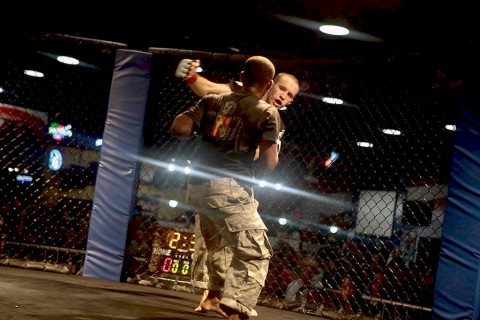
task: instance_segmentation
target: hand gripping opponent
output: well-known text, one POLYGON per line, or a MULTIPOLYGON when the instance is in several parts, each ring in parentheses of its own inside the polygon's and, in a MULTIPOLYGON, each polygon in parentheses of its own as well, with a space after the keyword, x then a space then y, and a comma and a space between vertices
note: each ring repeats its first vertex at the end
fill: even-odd
POLYGON ((185 83, 189 84, 193 84, 196 80, 198 76, 197 72, 196 71, 197 69, 200 65, 200 60, 184 59, 182 59, 178 65, 175 74, 176 77, 181 78, 183 79, 185 83))

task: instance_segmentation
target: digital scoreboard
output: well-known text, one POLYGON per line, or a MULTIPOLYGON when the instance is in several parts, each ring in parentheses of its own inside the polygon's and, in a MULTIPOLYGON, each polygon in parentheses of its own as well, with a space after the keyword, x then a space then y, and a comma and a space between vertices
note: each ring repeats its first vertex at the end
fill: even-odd
POLYGON ((164 228, 160 228, 156 231, 155 235, 149 267, 150 272, 190 277, 190 267, 194 250, 195 240, 195 234, 191 232, 181 231, 174 229, 164 228))

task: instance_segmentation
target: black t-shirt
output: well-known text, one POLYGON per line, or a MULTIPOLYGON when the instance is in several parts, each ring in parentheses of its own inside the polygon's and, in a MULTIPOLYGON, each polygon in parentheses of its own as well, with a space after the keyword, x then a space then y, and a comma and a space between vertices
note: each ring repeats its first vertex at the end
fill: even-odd
POLYGON ((253 175, 253 162, 256 150, 259 144, 263 142, 276 143, 283 125, 277 109, 264 101, 250 94, 234 92, 217 95, 208 95, 204 97, 193 107, 183 113, 192 118, 196 126, 196 130, 201 137, 201 143, 198 150, 198 165, 196 170, 213 175, 204 178, 194 173, 190 179, 190 183, 197 183, 201 181, 224 177, 252 179, 253 175))

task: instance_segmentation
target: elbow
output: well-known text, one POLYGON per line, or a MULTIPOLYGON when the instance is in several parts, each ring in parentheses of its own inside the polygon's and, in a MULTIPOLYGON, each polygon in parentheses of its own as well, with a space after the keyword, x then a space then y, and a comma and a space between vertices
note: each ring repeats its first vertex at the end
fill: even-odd
POLYGON ((173 126, 170 128, 170 132, 172 136, 178 139, 188 139, 192 136, 191 131, 192 130, 185 130, 187 129, 180 127, 182 126, 173 126))
POLYGON ((264 158, 263 164, 263 168, 266 170, 271 172, 274 171, 278 163, 278 157, 267 157, 269 158, 264 158))
POLYGON ((170 132, 173 137, 178 138, 182 135, 181 134, 177 127, 172 126, 170 129, 170 132))
POLYGON ((175 118, 175 119, 171 127, 170 126, 170 131, 171 135, 178 139, 187 139, 191 138, 194 134, 193 129, 193 121, 188 117, 184 115, 180 115, 175 118))
POLYGON ((266 165, 266 169, 269 171, 274 171, 278 163, 278 161, 269 161, 266 165))

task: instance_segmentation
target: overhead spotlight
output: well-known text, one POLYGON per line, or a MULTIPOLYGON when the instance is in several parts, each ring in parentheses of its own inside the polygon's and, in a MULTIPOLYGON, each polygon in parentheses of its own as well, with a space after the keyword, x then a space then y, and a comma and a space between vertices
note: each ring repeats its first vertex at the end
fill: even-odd
POLYGON ((276 183, 275 185, 275 189, 278 190, 279 190, 283 187, 282 186, 280 183, 276 183))
POLYGON ((361 147, 370 148, 374 147, 373 146, 373 144, 372 143, 359 141, 358 143, 357 141, 357 145, 361 147))
POLYGON ((321 100, 326 103, 331 104, 340 105, 344 103, 345 102, 341 99, 330 97, 322 97, 321 100))
POLYGON ((57 61, 58 61, 65 64, 72 65, 77 65, 79 64, 79 60, 75 58, 67 56, 59 56, 57 57, 57 61))
POLYGON ((261 187, 265 187, 266 185, 266 181, 264 180, 262 180, 258 182, 258 185, 261 187))
POLYGON ((456 131, 456 125, 447 124, 446 126, 445 124, 445 129, 449 130, 450 131, 456 131))
POLYGON ((336 233, 338 231, 338 227, 334 225, 333 224, 330 228, 330 232, 332 233, 336 233))
POLYGON ((282 226, 287 224, 288 220, 285 218, 279 218, 279 220, 278 220, 280 225, 282 225, 282 226))
POLYGON ((291 24, 312 30, 319 30, 323 33, 331 35, 341 36, 347 38, 361 41, 372 42, 383 42, 383 39, 379 38, 375 36, 343 27, 337 25, 338 19, 334 21, 331 20, 322 22, 311 20, 306 19, 293 16, 281 15, 276 15, 276 18, 291 24))
POLYGON ((384 134, 393 135, 400 135, 403 133, 399 130, 393 129, 382 129, 382 131, 384 134))
POLYGON ((91 64, 81 61, 76 58, 68 56, 60 55, 41 51, 37 51, 37 53, 52 59, 56 60, 61 63, 83 67, 95 69, 101 69, 101 68, 95 65, 91 64))
POLYGON ((173 208, 177 207, 178 203, 178 201, 174 200, 169 200, 169 206, 173 208))
POLYGON ((323 25, 319 27, 319 29, 320 31, 326 34, 340 36, 348 35, 350 32, 348 29, 340 26, 332 25, 323 25))
POLYGON ((183 171, 184 171, 185 174, 190 174, 192 170, 191 169, 190 167, 186 166, 183 171))
POLYGON ((42 72, 31 70, 24 70, 24 74, 32 77, 36 77, 40 78, 44 77, 44 74, 42 72))

